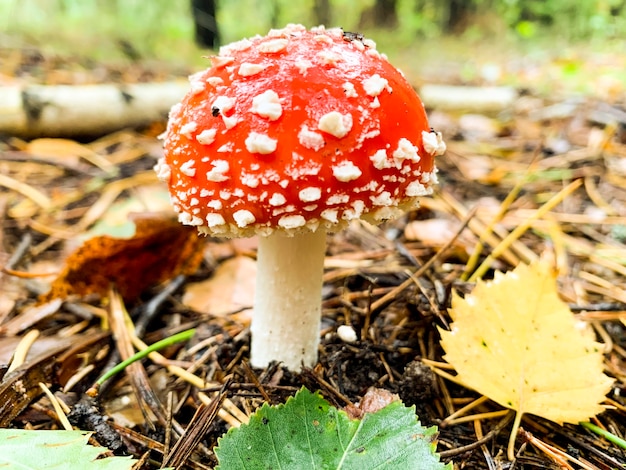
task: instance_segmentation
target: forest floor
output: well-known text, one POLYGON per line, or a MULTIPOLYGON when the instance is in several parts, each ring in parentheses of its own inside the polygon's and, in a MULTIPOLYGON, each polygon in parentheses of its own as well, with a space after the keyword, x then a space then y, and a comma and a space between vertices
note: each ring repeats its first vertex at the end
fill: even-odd
MULTIPOLYGON (((256 240, 223 240, 195 237, 195 233, 174 223, 166 192, 151 170, 162 151, 156 137, 164 130, 164 122, 81 140, 53 139, 24 140, 12 135, 0 135, 0 361, 0 428, 59 429, 59 418, 38 383, 45 383, 68 408, 75 427, 94 430, 104 417, 110 425, 96 428, 95 440, 119 453, 146 457, 145 468, 159 468, 167 434, 177 435, 189 423, 198 405, 231 378, 224 408, 187 464, 189 468, 211 468, 217 463, 211 449, 229 426, 242 422, 265 401, 278 405, 304 385, 341 408, 358 403, 370 386, 387 389, 415 408, 422 424, 439 426, 437 451, 457 468, 492 469, 622 468, 626 463, 626 452, 577 425, 560 425, 532 415, 524 416, 513 463, 505 459, 511 415, 493 401, 482 401, 471 414, 496 412, 495 416, 452 421, 448 417, 481 395, 434 373, 426 363, 443 363, 438 328, 448 329, 451 293, 468 294, 475 284, 465 280, 487 256, 497 254, 484 278, 543 257, 559 268, 558 291, 578 320, 587 323, 604 346, 605 372, 616 380, 595 423, 623 438, 626 434, 626 116, 626 90, 611 74, 618 57, 598 73, 600 65, 579 57, 572 63, 495 66, 487 60, 471 69, 432 66, 419 80, 480 85, 516 82, 520 94, 510 107, 499 112, 430 110, 431 124, 445 135, 449 152, 438 161, 440 183, 432 198, 424 198, 420 209, 380 228, 358 223, 329 238, 324 283, 322 339, 318 366, 297 375, 276 366, 256 371, 247 365, 256 240), (100 386, 95 408, 84 395, 102 373, 143 342, 149 344, 191 327, 199 328, 192 341, 163 349, 161 359, 142 361, 100 386), (594 81, 592 94, 568 93, 554 84, 581 67, 594 81), (544 214, 538 212, 544 203, 577 180, 581 185, 555 208, 544 214), (540 75, 555 86, 552 93, 523 85, 525 74, 540 75), (558 448, 579 460, 563 467, 539 442, 558 448), (359 340, 347 344, 337 333, 338 325, 352 325, 359 340), (6 372, 11 359, 26 349, 27 361, 16 371, 6 372), (529 226, 508 248, 500 243, 524 222, 529 226), (131 238, 110 238, 127 230, 130 213, 137 213, 131 238), (173 365, 188 369, 195 379, 178 376, 173 365), (478 259, 471 258, 481 240, 483 247, 478 259), (419 278, 406 282, 419 269, 419 278)), ((118 68, 43 55, 35 50, 2 51, 0 81, 58 83, 160 80, 186 72, 140 66, 118 68)))

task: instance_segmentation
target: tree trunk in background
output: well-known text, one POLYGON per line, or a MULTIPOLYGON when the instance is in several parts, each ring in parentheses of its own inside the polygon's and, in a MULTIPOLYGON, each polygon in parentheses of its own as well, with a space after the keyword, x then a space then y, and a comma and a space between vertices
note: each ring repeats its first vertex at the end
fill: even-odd
POLYGON ((217 48, 219 45, 219 31, 216 19, 216 4, 215 0, 192 0, 191 3, 195 29, 195 41, 199 46, 209 48, 217 48))
POLYGON ((270 5, 270 22, 271 28, 279 29, 285 26, 281 24, 281 15, 282 11, 280 3, 278 0, 271 0, 270 5))
POLYGON ((445 26, 446 32, 453 33, 462 33, 472 20, 471 16, 475 9, 474 2, 466 0, 448 0, 448 18, 445 26))
POLYGON ((331 9, 329 0, 314 0, 313 11, 313 16, 315 20, 316 24, 321 25, 331 26, 331 9))
POLYGON ((398 20, 396 8, 397 0, 376 0, 373 6, 363 11, 358 27, 365 28, 372 26, 386 28, 395 28, 398 24, 398 20))

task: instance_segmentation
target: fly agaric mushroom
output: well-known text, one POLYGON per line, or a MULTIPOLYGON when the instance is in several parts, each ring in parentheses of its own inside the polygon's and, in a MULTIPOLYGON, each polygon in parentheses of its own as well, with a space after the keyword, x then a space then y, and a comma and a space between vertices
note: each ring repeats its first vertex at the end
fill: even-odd
POLYGON ((375 224, 393 218, 416 206, 418 197, 430 194, 436 180, 434 157, 446 151, 440 134, 430 130, 422 102, 405 78, 376 49, 375 42, 341 30, 288 25, 285 29, 271 30, 267 36, 246 39, 222 47, 208 70, 190 76, 191 91, 172 108, 164 138, 164 156, 155 167, 159 178, 169 184, 171 199, 181 223, 196 226, 201 233, 219 237, 245 237, 259 234, 257 284, 251 330, 251 365, 264 368, 272 361, 279 361, 291 371, 316 364, 321 314, 321 292, 326 233, 340 230, 359 217, 375 224))

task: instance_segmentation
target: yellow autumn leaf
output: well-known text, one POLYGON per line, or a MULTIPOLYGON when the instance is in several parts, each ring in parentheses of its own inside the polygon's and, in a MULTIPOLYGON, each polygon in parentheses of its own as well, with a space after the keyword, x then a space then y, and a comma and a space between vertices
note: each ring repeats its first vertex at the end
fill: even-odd
POLYGON ((559 423, 579 423, 603 411, 602 402, 614 381, 603 373, 602 346, 582 331, 568 307, 558 296, 555 274, 545 262, 537 262, 530 265, 521 264, 514 270, 505 274, 498 272, 492 281, 479 281, 472 293, 463 299, 455 294, 450 311, 452 320, 451 331, 441 331, 442 345, 446 353, 444 357, 457 371, 459 380, 469 387, 518 413, 513 430, 515 434, 523 413, 531 413, 559 423))

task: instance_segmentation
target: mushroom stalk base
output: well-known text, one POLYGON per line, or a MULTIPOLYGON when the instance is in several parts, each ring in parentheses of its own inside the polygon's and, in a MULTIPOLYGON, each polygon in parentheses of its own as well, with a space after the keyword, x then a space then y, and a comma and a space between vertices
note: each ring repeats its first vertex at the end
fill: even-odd
POLYGON ((326 231, 321 229, 316 232, 299 234, 291 237, 278 233, 265 237, 259 237, 257 261, 257 280, 254 310, 251 328, 251 366, 261 368, 267 367, 271 361, 279 361, 290 370, 299 371, 302 365, 312 367, 317 362, 321 315, 321 297, 323 269, 326 241, 326 231))

